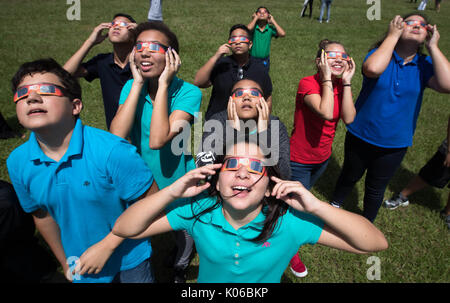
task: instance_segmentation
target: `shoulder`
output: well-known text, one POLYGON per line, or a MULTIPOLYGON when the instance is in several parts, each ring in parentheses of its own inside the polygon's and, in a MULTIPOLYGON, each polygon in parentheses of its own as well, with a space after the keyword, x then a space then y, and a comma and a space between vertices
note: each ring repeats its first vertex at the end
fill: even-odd
POLYGON ((106 63, 112 60, 113 60, 113 53, 101 53, 99 54, 98 54, 86 62, 85 64, 94 64, 92 63, 101 64, 106 63))
POLYGON ((30 160, 30 154, 28 146, 30 145, 29 141, 27 141, 16 148, 10 153, 6 161, 8 168, 13 168, 17 167, 18 168, 23 166, 24 162, 25 161, 30 160))
POLYGON ((104 155, 109 155, 113 150, 117 148, 134 150, 133 146, 129 142, 122 138, 104 130, 89 126, 83 126, 83 133, 84 147, 88 150, 92 151, 96 154, 103 155, 103 159, 108 157, 104 155))

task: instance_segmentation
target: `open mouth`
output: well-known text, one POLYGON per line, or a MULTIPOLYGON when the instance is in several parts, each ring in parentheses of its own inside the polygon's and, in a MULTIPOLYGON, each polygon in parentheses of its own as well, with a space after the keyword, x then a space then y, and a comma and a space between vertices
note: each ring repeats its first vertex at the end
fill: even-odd
POLYGON ((31 115, 35 115, 47 113, 48 112, 42 109, 33 109, 28 112, 29 117, 31 115))
POLYGON ((150 70, 153 64, 149 62, 141 62, 140 67, 141 65, 141 70, 144 72, 146 72, 150 70))
POLYGON ((233 196, 237 196, 240 197, 245 196, 250 192, 253 190, 249 187, 243 186, 233 186, 232 188, 233 192, 233 196))

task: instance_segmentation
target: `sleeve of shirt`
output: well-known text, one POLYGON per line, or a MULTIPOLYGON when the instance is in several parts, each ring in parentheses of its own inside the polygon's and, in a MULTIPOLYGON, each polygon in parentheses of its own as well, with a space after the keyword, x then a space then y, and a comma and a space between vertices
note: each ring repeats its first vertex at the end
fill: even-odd
POLYGON ((81 64, 81 66, 85 68, 87 71, 88 72, 86 76, 84 77, 86 81, 91 82, 95 79, 99 78, 98 69, 98 64, 99 60, 103 58, 104 55, 103 54, 99 54, 88 61, 84 63, 81 64))
POLYGON ((31 213, 39 209, 45 209, 41 205, 34 200, 32 198, 29 191, 29 187, 24 184, 21 179, 19 175, 16 173, 20 171, 20 168, 16 166, 19 162, 10 158, 7 159, 7 166, 10 179, 18 198, 21 206, 26 213, 31 213))
POLYGON ((119 99, 119 105, 120 105, 124 104, 130 92, 132 85, 132 84, 134 80, 133 79, 129 79, 122 88, 119 99))
POLYGON ((184 82, 176 97, 175 103, 173 105, 173 111, 180 110, 188 113, 195 117, 197 117, 200 109, 202 94, 199 88, 192 84, 184 82))
POLYGON ((153 182, 153 176, 150 170, 138 153, 136 147, 124 140, 120 140, 111 150, 107 160, 107 171, 113 184, 117 190, 121 199, 128 202, 134 201, 145 193, 149 189, 153 182))
POLYGON ((290 222, 292 223, 290 227, 293 229, 290 231, 297 235, 297 239, 300 246, 304 244, 316 244, 319 239, 323 229, 324 223, 321 219, 310 214, 298 211, 294 209, 290 208, 289 211, 290 215, 293 216, 293 220, 290 222))
POLYGON ((306 77, 302 79, 301 79, 299 83, 296 99, 298 101, 302 101, 306 95, 316 94, 320 95, 321 91, 320 89, 320 85, 316 80, 314 77, 306 77))

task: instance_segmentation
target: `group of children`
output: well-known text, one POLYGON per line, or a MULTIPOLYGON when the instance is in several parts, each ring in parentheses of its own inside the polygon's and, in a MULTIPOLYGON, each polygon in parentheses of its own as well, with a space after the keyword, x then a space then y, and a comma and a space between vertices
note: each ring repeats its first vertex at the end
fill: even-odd
POLYGON ((286 35, 265 6, 256 10, 249 25, 238 24, 231 27, 228 39, 198 71, 193 85, 175 76, 182 64, 177 36, 161 21, 137 23, 127 14, 115 14, 112 23, 101 23, 62 68, 53 58, 24 63, 11 80, 19 123, 32 132, 29 140, 11 153, 7 161, 8 171, 22 208, 32 215, 37 228, 61 265, 68 280, 75 282, 154 282, 150 236, 173 231, 176 239, 175 282, 182 282, 194 245, 200 258, 198 282, 279 282, 287 266, 299 277, 308 272, 296 253, 303 244, 320 244, 355 253, 367 253, 386 249, 388 244, 384 236, 373 224, 387 184, 411 144, 424 88, 429 87, 439 92, 450 93, 450 64, 438 48, 439 32, 421 15, 396 16, 391 22, 387 36, 368 54, 363 65, 364 85, 354 106, 350 83, 357 67, 341 42, 321 40, 316 56, 317 74, 300 79, 296 100, 293 131, 290 138, 282 121, 272 114, 272 83, 269 75, 271 38, 286 35), (317 199, 309 190, 324 171, 329 160, 337 124, 340 119, 348 125, 344 164, 331 204, 317 199), (173 141, 199 114, 202 96, 200 88, 212 88, 199 155, 210 154, 210 159, 197 167, 191 154, 173 152, 173 141), (90 81, 100 77, 108 132, 84 125, 79 116, 83 107, 78 76, 90 81), (345 197, 367 169, 363 216, 346 211, 341 206, 345 197), (107 38, 113 44, 113 53, 98 55, 83 64, 91 48, 107 38), (419 48, 424 42, 431 56, 420 55, 419 48), (208 121, 217 121, 216 128, 206 128, 208 121), (393 118, 402 116, 404 124, 393 118))

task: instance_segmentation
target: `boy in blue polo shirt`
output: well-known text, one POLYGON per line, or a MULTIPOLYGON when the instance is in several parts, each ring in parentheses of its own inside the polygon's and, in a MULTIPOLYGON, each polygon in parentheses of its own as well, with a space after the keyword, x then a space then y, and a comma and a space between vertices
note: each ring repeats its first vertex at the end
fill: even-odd
POLYGON ((64 68, 76 77, 83 77, 89 82, 99 78, 101 86, 103 99, 107 130, 109 129, 112 120, 117 110, 120 93, 123 86, 132 76, 129 64, 129 56, 133 48, 135 36, 133 31, 136 26, 135 20, 129 14, 118 13, 113 18, 112 22, 107 22, 99 24, 93 31, 77 52, 64 64, 64 68), (103 42, 107 37, 113 46, 113 52, 109 53, 101 53, 86 62, 82 63, 84 59, 93 47, 103 42), (106 34, 102 33, 107 30, 106 34))
POLYGON ((52 59, 45 59, 23 64, 12 79, 12 85, 18 120, 24 127, 32 132, 28 141, 14 150, 7 160, 8 171, 21 205, 25 212, 32 214, 37 228, 57 258, 68 278, 74 282, 153 282, 149 260, 151 253, 151 247, 148 239, 138 240, 126 240, 112 234, 111 230, 117 217, 133 202, 140 197, 157 190, 152 174, 132 145, 124 140, 104 131, 83 125, 79 117, 82 108, 81 88, 77 80, 52 59), (76 268, 68 265, 75 260, 76 268))
POLYGON ((270 66, 270 54, 271 40, 274 36, 276 38, 285 36, 285 32, 283 28, 276 22, 274 18, 266 7, 260 6, 252 16, 252 21, 247 25, 248 29, 252 32, 253 38, 253 46, 250 51, 251 56, 255 58, 263 64, 268 73, 269 72, 270 66))

